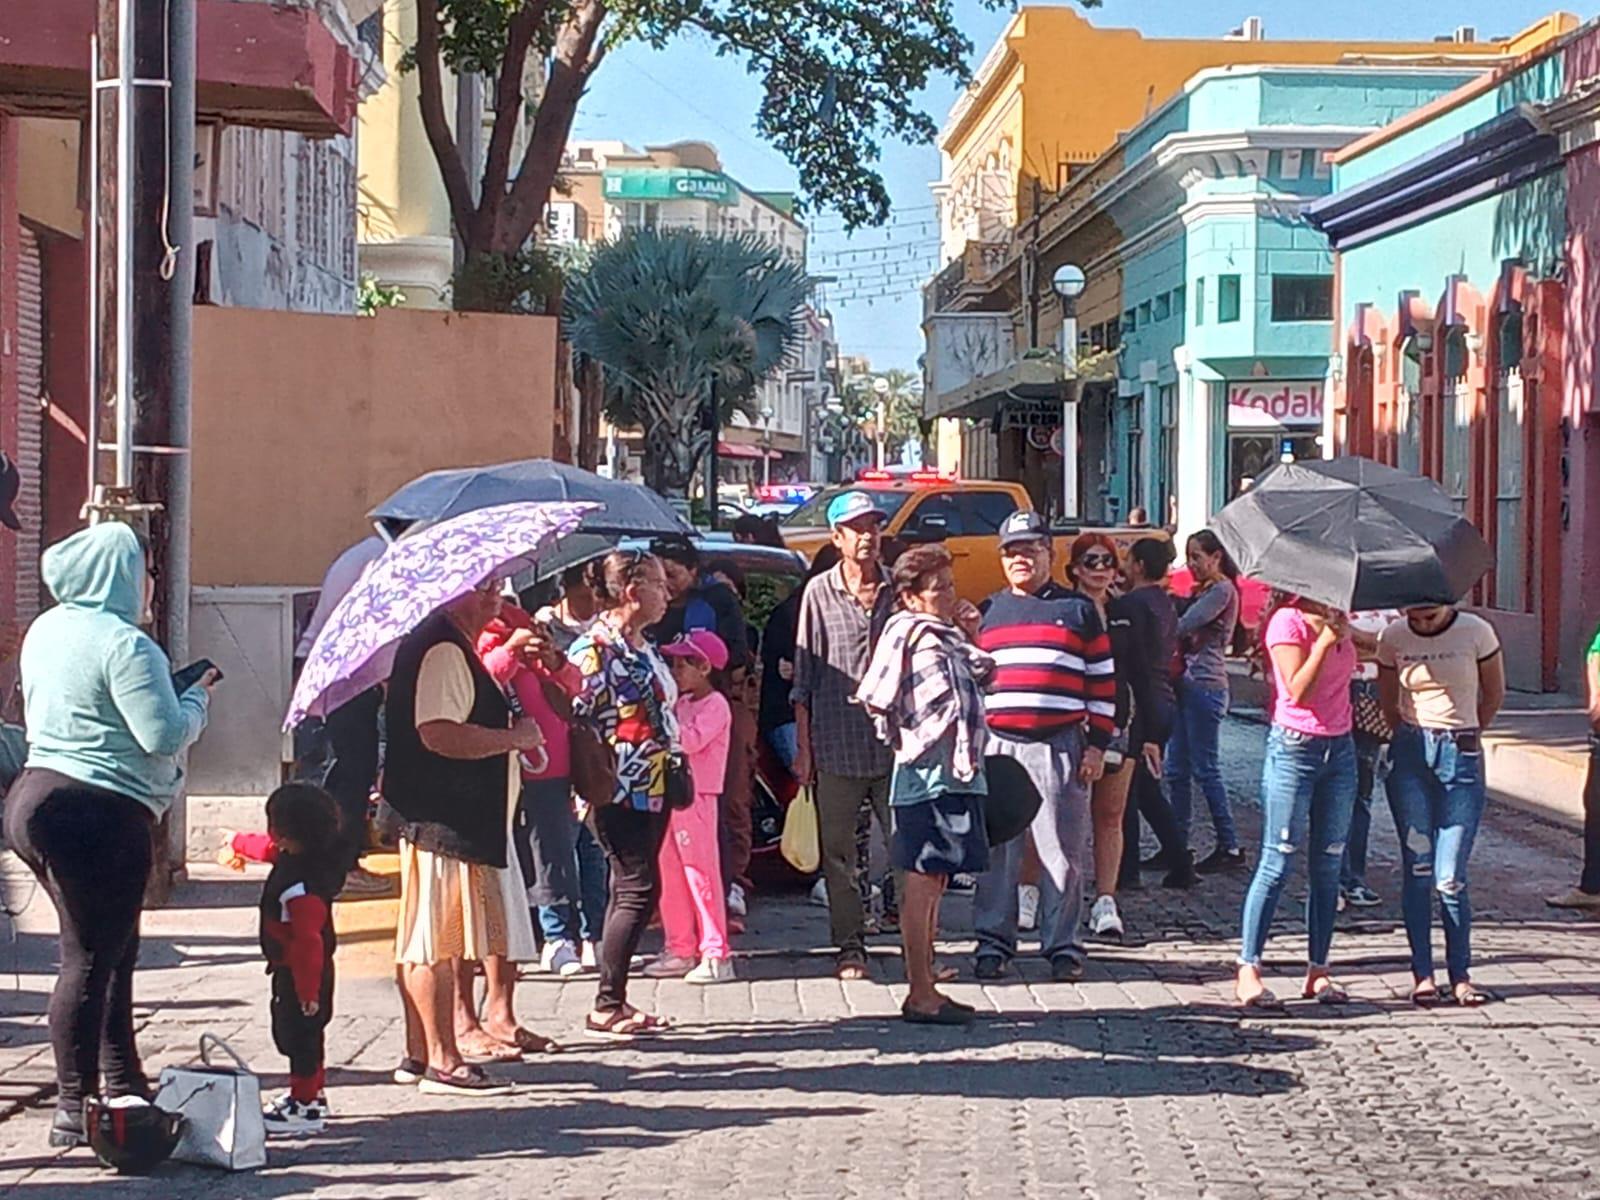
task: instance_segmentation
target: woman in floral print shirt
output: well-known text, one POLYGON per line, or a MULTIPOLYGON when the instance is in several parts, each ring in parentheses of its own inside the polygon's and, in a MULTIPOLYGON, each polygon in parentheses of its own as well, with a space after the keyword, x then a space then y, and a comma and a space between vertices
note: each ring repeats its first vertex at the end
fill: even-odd
POLYGON ((573 702, 574 718, 591 722, 616 755, 617 785, 613 803, 592 811, 592 829, 610 864, 611 886, 600 949, 600 979, 595 1006, 586 1021, 590 1036, 616 1040, 659 1031, 667 1023, 626 1003, 628 967, 661 892, 657 858, 668 825, 664 805, 667 757, 678 741, 673 709, 678 695, 669 670, 642 631, 663 618, 669 598, 661 561, 642 551, 615 551, 593 565, 590 580, 603 610, 592 628, 573 643, 568 656, 582 676, 582 689, 573 702))

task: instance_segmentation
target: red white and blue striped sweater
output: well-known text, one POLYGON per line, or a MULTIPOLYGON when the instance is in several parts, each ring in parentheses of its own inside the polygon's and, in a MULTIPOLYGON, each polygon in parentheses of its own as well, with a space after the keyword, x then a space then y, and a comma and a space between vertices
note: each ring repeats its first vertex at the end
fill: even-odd
POLYGON ((1004 590, 986 600, 977 646, 993 657, 997 666, 984 701, 990 729, 1015 738, 1044 740, 1080 724, 1089 743, 1105 749, 1115 732, 1116 676, 1110 641, 1094 603, 1078 593, 1052 585, 1039 595, 1018 596, 1004 590))

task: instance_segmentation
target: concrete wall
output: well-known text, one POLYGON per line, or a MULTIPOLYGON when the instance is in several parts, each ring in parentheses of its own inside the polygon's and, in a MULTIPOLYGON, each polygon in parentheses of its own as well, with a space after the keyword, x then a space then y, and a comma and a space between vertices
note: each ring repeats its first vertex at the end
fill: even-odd
POLYGON ((194 361, 194 510, 193 575, 195 586, 315 586, 336 554, 370 532, 364 514, 404 482, 427 471, 550 455, 553 437, 557 324, 553 318, 471 315, 391 310, 369 319, 202 307, 196 311, 194 361))

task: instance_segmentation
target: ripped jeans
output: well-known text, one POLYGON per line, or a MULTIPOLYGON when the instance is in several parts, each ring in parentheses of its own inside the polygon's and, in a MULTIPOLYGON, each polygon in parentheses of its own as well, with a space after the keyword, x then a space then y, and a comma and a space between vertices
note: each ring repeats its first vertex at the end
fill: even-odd
POLYGON ((1259 967, 1280 895, 1302 846, 1309 857, 1310 888, 1307 899, 1308 963, 1315 968, 1327 967, 1336 915, 1341 867, 1353 810, 1357 781, 1357 760, 1351 736, 1316 736, 1273 725, 1268 734, 1262 786, 1262 844, 1259 860, 1243 907, 1240 964, 1259 967))
POLYGON ((1486 784, 1476 731, 1442 731, 1403 726, 1397 730, 1391 748, 1391 771, 1386 788, 1400 843, 1403 876, 1402 911, 1411 953, 1413 975, 1418 981, 1433 977, 1432 928, 1432 897, 1437 892, 1445 939, 1447 969, 1452 985, 1468 980, 1471 966, 1470 938, 1472 914, 1468 892, 1467 865, 1486 803, 1486 784))

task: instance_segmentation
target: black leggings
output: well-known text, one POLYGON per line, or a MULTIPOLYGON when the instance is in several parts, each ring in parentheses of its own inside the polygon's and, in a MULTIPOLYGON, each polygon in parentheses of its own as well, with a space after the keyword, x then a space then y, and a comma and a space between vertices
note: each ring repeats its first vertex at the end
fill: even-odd
POLYGON ((382 702, 382 690, 374 687, 336 709, 327 716, 325 725, 332 748, 333 760, 324 781, 324 787, 334 798, 339 809, 341 846, 346 870, 356 867, 367 844, 367 819, 369 799, 379 771, 379 719, 382 702))
POLYGON ((592 815, 593 831, 609 862, 610 889, 600 948, 600 977, 595 1006, 596 1012, 609 1013, 625 1007, 629 966, 660 896, 659 853, 667 831, 668 814, 644 812, 614 804, 598 809, 592 815))
POLYGON ((99 1076, 103 1071, 106 1096, 148 1095, 149 1088, 135 1045, 132 1011, 132 986, 139 945, 139 924, 145 888, 152 868, 152 812, 127 796, 83 784, 53 771, 29 769, 19 776, 5 799, 5 835, 10 846, 35 873, 57 908, 60 927, 60 973, 47 1011, 59 1085, 58 1108, 79 1118, 85 1096, 99 1091, 99 1076))

